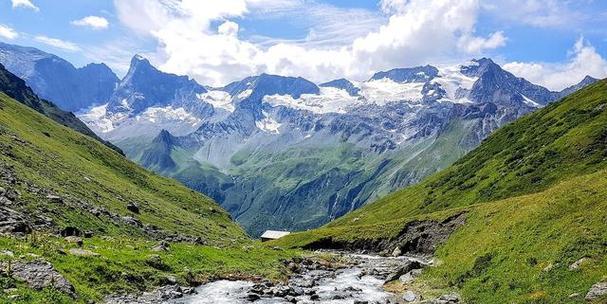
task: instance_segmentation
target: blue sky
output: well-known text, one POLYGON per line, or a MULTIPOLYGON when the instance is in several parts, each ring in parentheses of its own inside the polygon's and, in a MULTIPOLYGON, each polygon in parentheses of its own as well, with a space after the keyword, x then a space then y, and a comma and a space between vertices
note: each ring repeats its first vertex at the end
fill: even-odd
POLYGON ((574 82, 585 74, 600 77, 607 77, 607 1, 509 0, 500 1, 468 0, 324 0, 219 0, 215 1, 175 0, 0 0, 0 41, 36 47, 67 59, 78 66, 93 62, 106 62, 120 75, 126 72, 130 58, 137 53, 143 54, 163 70, 191 76, 204 84, 216 85, 261 72, 303 76, 319 82, 343 76, 361 81, 377 70, 403 66, 457 62, 481 56, 490 57, 517 74, 556 89, 574 82))

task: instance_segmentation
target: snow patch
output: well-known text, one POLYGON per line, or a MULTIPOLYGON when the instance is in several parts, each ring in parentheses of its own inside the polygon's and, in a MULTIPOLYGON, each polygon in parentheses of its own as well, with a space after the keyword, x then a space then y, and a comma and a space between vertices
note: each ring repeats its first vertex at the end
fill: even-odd
POLYGON ((263 111, 264 119, 255 122, 256 126, 261 130, 268 133, 275 134, 280 134, 280 130, 279 129, 281 125, 280 123, 270 117, 264 112, 263 111))
POLYGON ((107 111, 108 103, 101 105, 97 106, 93 106, 75 114, 80 119, 92 129, 97 133, 106 133, 112 131, 114 128, 114 123, 112 119, 107 116, 107 111))
POLYGON ((469 77, 461 73, 462 65, 453 65, 451 66, 444 66, 439 68, 439 76, 432 80, 432 83, 436 83, 440 85, 445 91, 447 95, 446 98, 447 98, 455 103, 466 103, 468 102, 457 101, 462 98, 462 90, 466 90, 468 91, 472 89, 474 84, 478 79, 478 77, 469 77))
POLYGON ((248 90, 242 91, 238 96, 237 94, 237 99, 239 100, 243 100, 247 98, 252 94, 253 90, 251 89, 246 89, 248 90))
POLYGON ((541 108, 542 106, 542 105, 534 101, 526 96, 522 94, 520 95, 523 97, 525 104, 529 105, 529 106, 537 108, 541 108))
POLYGON ((379 80, 373 80, 366 82, 361 85, 361 90, 360 95, 365 97, 369 102, 382 105, 392 102, 404 101, 417 102, 421 101, 423 97, 422 92, 425 83, 398 83, 388 78, 384 78, 379 80))
POLYGON ((147 121, 153 123, 165 123, 171 121, 183 122, 190 125, 195 126, 201 122, 202 120, 188 112, 183 108, 174 108, 171 106, 166 107, 151 107, 141 114, 136 116, 135 119, 137 121, 147 121))
POLYGON ((210 104, 216 109, 223 109, 229 112, 234 112, 235 108, 232 102, 232 99, 228 92, 220 91, 210 91, 196 96, 202 101, 210 104))
POLYGON ((350 96, 350 95, 346 90, 330 87, 321 87, 319 95, 313 94, 304 94, 299 97, 301 98, 295 99, 289 95, 272 95, 264 97, 263 102, 264 102, 273 106, 283 106, 303 110, 307 110, 318 114, 335 113, 345 113, 351 108, 357 105, 362 105, 361 100, 357 97, 350 96))

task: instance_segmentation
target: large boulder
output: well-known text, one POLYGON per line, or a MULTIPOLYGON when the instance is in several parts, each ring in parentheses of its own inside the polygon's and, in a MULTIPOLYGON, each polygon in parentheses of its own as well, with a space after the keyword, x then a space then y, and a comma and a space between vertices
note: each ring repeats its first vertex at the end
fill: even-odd
POLYGON ((589 301, 593 301, 607 296, 607 281, 603 282, 600 282, 593 285, 587 294, 585 298, 585 299, 589 301))
POLYGON ((45 261, 39 261, 23 262, 19 261, 11 264, 5 263, 1 264, 0 271, 9 275, 15 279, 24 282, 31 288, 39 290, 50 287, 75 297, 75 290, 69 281, 68 281, 58 272, 54 268, 51 264, 45 261))
POLYGON ((17 234, 27 234, 31 232, 32 228, 23 215, 11 209, 3 207, 0 207, 0 234, 8 234, 12 235, 17 234))
POLYGON ((389 282, 397 280, 402 276, 416 269, 422 269, 423 265, 418 261, 412 260, 407 260, 404 264, 395 271, 389 274, 386 279, 385 282, 389 282))

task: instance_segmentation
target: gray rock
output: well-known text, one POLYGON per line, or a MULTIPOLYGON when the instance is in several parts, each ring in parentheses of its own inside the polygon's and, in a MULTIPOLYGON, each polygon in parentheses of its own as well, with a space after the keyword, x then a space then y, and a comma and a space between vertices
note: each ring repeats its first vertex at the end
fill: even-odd
POLYGON ((415 269, 421 269, 422 267, 421 263, 417 261, 409 260, 407 260, 404 265, 388 275, 385 281, 388 282, 394 281, 398 279, 403 275, 415 269))
POLYGON ((569 270, 571 271, 575 271, 579 269, 584 263, 586 263, 590 261, 590 258, 584 257, 575 262, 569 266, 569 270))
POLYGON ((18 199, 20 195, 17 191, 9 189, 9 191, 8 189, 4 195, 4 196, 11 201, 13 201, 13 202, 18 199))
POLYGON ((169 242, 161 241, 158 245, 154 246, 151 250, 155 252, 159 252, 168 251, 170 250, 170 244, 168 243, 169 242))
POLYGON ((76 256, 89 257, 101 256, 99 254, 89 250, 78 248, 73 248, 68 250, 69 254, 76 256))
POLYGON ((408 290, 404 293, 403 297, 402 297, 405 302, 413 302, 417 300, 418 299, 418 295, 413 292, 408 290))
POLYGON ((22 214, 11 209, 3 207, 0 207, 0 234, 8 234, 12 235, 17 234, 26 234, 31 233, 32 229, 30 225, 22 214))
POLYGON ((50 201, 50 202, 58 204, 63 203, 63 198, 59 197, 61 196, 51 195, 50 194, 45 197, 50 201))
POLYGON ((404 284, 408 284, 414 281, 414 279, 422 273, 422 269, 415 269, 403 275, 399 278, 399 281, 404 284))
POLYGON ((593 285, 587 294, 586 293, 585 299, 589 301, 595 300, 605 296, 607 296, 607 281, 605 282, 600 282, 593 285))
POLYGON ((128 295, 110 296, 105 298, 104 302, 107 304, 150 304, 165 303, 169 301, 182 298, 185 295, 189 295, 195 293, 195 290, 191 288, 182 287, 175 285, 170 285, 161 287, 151 292, 146 292, 140 295, 128 295))
POLYGON ((133 217, 127 216, 123 217, 122 216, 122 221, 126 224, 136 227, 142 227, 142 222, 137 219, 133 217))
POLYGON ((436 304, 456 304, 461 302, 459 294, 455 293, 450 293, 452 294, 448 294, 440 296, 439 298, 435 299, 429 303, 436 304))
POLYGON ((58 272, 54 268, 51 264, 45 261, 34 261, 32 262, 16 262, 10 265, 10 271, 7 263, 2 264, 0 272, 8 272, 10 276, 17 280, 27 283, 31 288, 39 290, 49 287, 52 287, 58 290, 74 297, 75 296, 74 287, 58 272))

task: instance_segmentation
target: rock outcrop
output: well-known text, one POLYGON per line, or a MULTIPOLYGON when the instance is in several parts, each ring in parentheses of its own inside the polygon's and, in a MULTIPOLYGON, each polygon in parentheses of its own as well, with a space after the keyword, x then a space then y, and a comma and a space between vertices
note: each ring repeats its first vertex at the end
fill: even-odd
POLYGON ((31 288, 39 290, 46 288, 53 288, 60 291, 75 297, 75 290, 72 284, 68 281, 48 262, 39 260, 41 261, 33 261, 29 262, 19 261, 11 263, 5 262, 0 264, 0 273, 4 273, 17 280, 24 282, 31 288))

